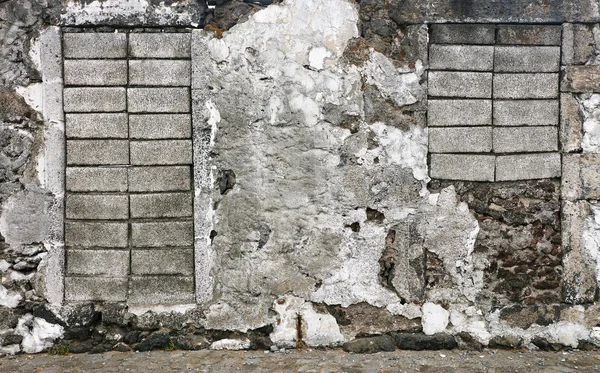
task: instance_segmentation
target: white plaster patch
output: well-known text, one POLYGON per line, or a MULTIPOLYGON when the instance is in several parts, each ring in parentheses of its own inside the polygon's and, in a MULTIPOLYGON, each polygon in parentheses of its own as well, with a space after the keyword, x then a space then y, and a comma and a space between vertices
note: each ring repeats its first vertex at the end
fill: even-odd
POLYGON ((20 86, 16 88, 16 92, 21 96, 22 96, 26 103, 36 111, 38 112, 42 112, 44 100, 43 93, 43 83, 33 83, 24 88, 20 86))
POLYGON ((589 258, 587 255, 582 259, 591 258, 595 263, 585 263, 589 266, 595 266, 596 276, 597 283, 600 283, 600 205, 594 204, 590 204, 590 216, 586 218, 584 229, 582 234, 584 247, 589 253, 589 258))
POLYGON ((198 306, 195 304, 182 304, 180 305, 153 305, 149 306, 133 305, 128 305, 128 312, 137 315, 135 316, 140 316, 147 312, 151 312, 159 314, 162 313, 175 313, 184 314, 188 311, 193 309, 198 306))
POLYGON ((580 340, 589 340, 590 336, 590 332, 584 325, 562 321, 557 323, 549 325, 543 334, 550 342, 562 344, 573 348, 577 348, 580 340))
POLYGON ((0 346, 0 353, 2 353, 10 355, 14 355, 20 352, 21 352, 21 348, 19 344, 11 344, 13 345, 0 346))
POLYGON ((4 272, 8 270, 9 267, 10 269, 10 265, 6 260, 2 259, 1 261, 0 259, 0 272, 4 272))
POLYGON ((324 47, 312 48, 309 54, 309 63, 312 68, 319 70, 323 70, 324 66, 325 59, 331 55, 331 52, 324 47))
POLYGON ((29 353, 38 353, 50 348, 55 340, 63 336, 64 330, 62 326, 57 324, 52 324, 41 318, 34 317, 30 314, 27 314, 19 319, 18 324, 15 330, 15 333, 22 336, 23 340, 21 344, 24 352, 29 353))
POLYGON ((7 289, 2 285, 0 285, 0 306, 2 306, 10 308, 16 308, 21 300, 24 298, 18 293, 10 291, 7 289))
POLYGON ((481 344, 488 345, 491 335, 487 328, 487 324, 482 312, 480 310, 473 306, 451 305, 450 314, 450 320, 452 324, 452 329, 453 333, 466 332, 478 340, 481 344))
POLYGON ((600 94, 595 93, 593 94, 581 94, 578 99, 583 116, 584 121, 583 124, 583 131, 582 148, 584 153, 600 153, 600 94))
POLYGON ((250 340, 246 339, 238 340, 240 339, 224 339, 213 342, 209 349, 216 350, 244 350, 250 348, 250 340))
POLYGON ((448 324, 449 320, 449 312, 445 309, 439 305, 430 302, 426 302, 422 308, 423 315, 422 319, 423 333, 427 335, 431 335, 443 332, 446 328, 448 324))

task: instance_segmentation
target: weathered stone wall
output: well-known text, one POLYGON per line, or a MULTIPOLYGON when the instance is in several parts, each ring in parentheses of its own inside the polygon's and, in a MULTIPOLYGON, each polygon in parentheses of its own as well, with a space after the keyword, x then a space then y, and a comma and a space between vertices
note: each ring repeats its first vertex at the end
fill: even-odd
POLYGON ((500 1, 496 2, 360 0, 208 1, 139 1, 121 0, 87 1, 0 0, 0 113, 2 140, 0 291, 0 353, 39 352, 56 345, 73 352, 166 348, 272 348, 339 346, 354 351, 464 347, 584 348, 600 344, 600 316, 597 303, 599 230, 598 121, 598 4, 591 0, 565 2, 500 1))

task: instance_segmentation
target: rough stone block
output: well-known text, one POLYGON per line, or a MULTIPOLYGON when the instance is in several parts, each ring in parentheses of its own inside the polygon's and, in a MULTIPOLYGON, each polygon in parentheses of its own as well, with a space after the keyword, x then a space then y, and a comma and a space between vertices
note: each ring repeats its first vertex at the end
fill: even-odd
POLYGON ((126 222, 65 222, 65 242, 68 247, 111 247, 124 248, 128 246, 128 226, 126 222))
POLYGON ((563 157, 563 166, 562 185, 561 190, 563 199, 571 201, 582 199, 587 199, 600 200, 600 154, 565 154, 563 157))
POLYGON ((156 167, 131 167, 128 172, 129 188, 130 192, 145 192, 168 191, 186 191, 191 189, 191 170, 189 166, 158 166, 156 167))
POLYGON ((127 278, 113 278, 91 277, 65 277, 65 300, 73 302, 86 301, 102 301, 121 302, 127 300, 127 292, 128 282, 127 278))
POLYGON ((130 57, 137 58, 190 58, 191 33, 131 33, 129 39, 129 49, 130 57))
POLYGON ((498 127, 494 128, 493 137, 493 148, 495 153, 508 153, 531 152, 546 152, 558 150, 558 131, 557 127, 539 127, 498 127))
POLYGON ((428 76, 429 82, 429 96, 472 98, 490 98, 492 93, 492 74, 480 72, 457 72, 435 71, 430 71, 428 76))
POLYGON ((132 250, 131 255, 132 275, 178 275, 191 276, 194 272, 194 266, 193 249, 175 249, 172 248, 168 249, 132 250))
POLYGON ((550 46, 496 46, 494 56, 494 70, 498 72, 558 72, 560 64, 560 47, 550 46))
POLYGON ((66 134, 67 138, 128 138, 128 118, 126 113, 90 113, 88 114, 66 114, 66 134))
POLYGON ((123 167, 66 167, 66 190, 78 192, 122 192, 127 191, 127 168, 123 167))
POLYGON ((126 140, 67 140, 67 165, 124 165, 129 163, 129 142, 126 140))
POLYGON ((594 26, 587 24, 582 24, 564 23, 563 28, 562 57, 562 65, 581 65, 593 59, 596 55, 594 33, 594 26))
POLYGON ((429 126, 467 126, 492 125, 492 100, 436 100, 432 99, 428 101, 428 111, 427 120, 429 126))
POLYGON ((567 92, 600 92, 600 79, 598 78, 600 75, 600 65, 587 65, 585 66, 567 66, 564 68, 563 77, 561 83, 561 90, 567 92))
POLYGON ((513 126, 532 125, 537 126, 558 125, 559 119, 559 105, 557 100, 526 100, 508 101, 496 100, 494 103, 493 116, 494 114, 494 125, 499 126, 513 126))
POLYGON ((125 58, 127 55, 127 38, 125 33, 63 33, 64 48, 63 53, 65 58, 81 58, 85 59, 102 58, 125 58))
POLYGON ((134 247, 152 247, 175 246, 188 246, 193 245, 193 223, 190 221, 185 221, 175 222, 170 221, 166 222, 149 222, 131 223, 132 229, 131 242, 134 247))
POLYGON ((437 350, 446 349, 450 350, 459 347, 455 339, 452 335, 445 333, 438 333, 431 335, 427 335, 420 333, 401 333, 393 332, 391 334, 397 347, 402 350, 437 350))
POLYGON ((491 152, 492 148, 492 127, 453 127, 449 128, 429 128, 429 151, 432 153, 470 153, 491 152))
POLYGON ((66 215, 67 219, 105 219, 110 220, 127 219, 129 215, 129 203, 127 195, 91 194, 70 194, 66 195, 66 215))
POLYGON ((494 46, 464 45, 444 45, 432 44, 429 50, 429 57, 430 69, 435 70, 453 70, 476 71, 492 71, 494 68, 494 46))
POLYGON ((556 178, 561 176, 561 158, 559 153, 537 153, 535 154, 528 154, 508 155, 498 156, 496 162, 496 181, 524 180, 535 179, 556 178))
POLYGON ((499 25, 497 33, 497 43, 500 44, 525 45, 552 45, 561 46, 561 25, 499 25))
POLYGON ((519 74, 494 74, 494 98, 503 99, 528 99, 526 98, 543 99, 554 98, 558 97, 558 74, 552 73, 541 73, 537 74, 525 73, 519 74))
POLYGON ((191 69, 189 60, 129 60, 129 84, 134 85, 161 86, 190 86, 191 82, 191 69))
POLYGON ((192 134, 191 123, 191 115, 187 114, 143 114, 139 115, 129 115, 129 136, 133 139, 161 139, 190 138, 192 134))
POLYGON ((64 60, 64 85, 99 86, 114 86, 127 84, 127 62, 124 60, 64 60))
POLYGON ((433 24, 429 27, 431 28, 430 43, 459 44, 494 44, 495 40, 495 25, 468 24, 433 24))
POLYGON ((66 267, 67 275, 82 275, 104 277, 127 277, 129 270, 129 251, 125 250, 67 250, 66 267))
POLYGON ((153 140, 149 141, 131 141, 130 146, 131 155, 130 157, 132 165, 160 165, 183 164, 191 164, 193 161, 193 152, 191 140, 153 140))
POLYGON ((137 277, 130 278, 130 295, 128 301, 131 304, 184 304, 195 303, 194 282, 193 277, 167 276, 149 276, 137 277))
POLYGON ((560 100, 560 136, 561 150, 566 153, 571 152, 576 152, 580 151, 582 147, 583 129, 583 119, 579 104, 573 95, 568 93, 561 93, 560 100))
POLYGON ((458 180, 481 181, 494 181, 494 175, 495 157, 491 155, 450 154, 432 154, 430 168, 431 177, 435 179, 458 180))
POLYGON ((113 87, 107 88, 103 87, 87 88, 65 88, 63 93, 64 97, 64 112, 118 112, 126 110, 126 99, 125 88, 119 87, 113 87))
POLYGON ((169 193, 147 194, 137 194, 131 195, 131 204, 130 206, 132 218, 155 218, 178 217, 188 217, 192 216, 192 197, 190 193, 169 193))
POLYGON ((190 111, 190 97, 188 88, 130 88, 127 90, 128 108, 129 113, 182 113, 190 111))

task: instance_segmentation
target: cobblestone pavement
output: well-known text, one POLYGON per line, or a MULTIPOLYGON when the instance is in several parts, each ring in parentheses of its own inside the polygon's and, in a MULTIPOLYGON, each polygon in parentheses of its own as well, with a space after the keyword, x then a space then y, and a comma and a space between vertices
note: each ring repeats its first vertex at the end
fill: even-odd
POLYGON ((45 354, 11 356, 0 359, 0 372, 55 372, 59 373, 108 372, 284 372, 345 372, 349 373, 372 372, 520 372, 600 372, 600 351, 553 352, 501 351, 492 350, 483 352, 449 351, 426 351, 422 352, 404 351, 363 355, 345 353, 339 350, 319 351, 312 350, 269 353, 262 351, 189 351, 129 353, 110 352, 103 354, 84 354, 61 356, 53 356, 45 354))

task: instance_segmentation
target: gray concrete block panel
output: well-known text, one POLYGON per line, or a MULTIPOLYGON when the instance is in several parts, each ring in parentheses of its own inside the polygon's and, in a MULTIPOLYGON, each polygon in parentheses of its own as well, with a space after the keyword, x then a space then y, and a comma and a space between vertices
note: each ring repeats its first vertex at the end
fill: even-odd
POLYGON ((494 175, 495 157, 491 155, 459 154, 431 154, 430 173, 431 177, 435 179, 476 181, 494 181, 494 175))
POLYGON ((191 68, 189 60, 129 60, 129 85, 159 86, 190 86, 191 82, 191 68))
POLYGON ((64 85, 93 86, 123 86, 127 84, 127 62, 124 60, 64 60, 64 85))
POLYGON ((461 100, 457 99, 451 100, 442 100, 430 99, 428 102, 428 111, 427 116, 428 126, 467 126, 492 125, 492 104, 491 100, 480 100, 476 99, 470 100, 461 100))
POLYGON ((188 88, 163 88, 127 88, 128 111, 131 113, 182 113, 190 111, 190 97, 188 88))
POLYGON ((180 217, 191 217, 193 212, 192 199, 192 195, 189 193, 169 193, 147 194, 135 194, 131 195, 131 204, 130 206, 132 218, 157 218, 180 217))
POLYGON ((104 277, 127 277, 129 273, 129 250, 67 250, 66 254, 66 271, 67 275, 78 275, 104 277))
POLYGON ((70 302, 89 301, 102 301, 121 302, 127 300, 128 282, 127 278, 113 278, 91 277, 65 277, 65 300, 70 302))
POLYGON ((193 149, 191 140, 152 140, 148 141, 130 141, 130 150, 131 152, 130 161, 132 165, 162 165, 189 164, 193 164, 193 149))
POLYGON ((531 73, 524 73, 516 74, 503 73, 494 75, 494 98, 503 99, 546 99, 558 97, 558 74, 554 73, 541 73, 537 74, 531 73))
POLYGON ((178 275, 191 276, 194 272, 193 248, 178 249, 170 248, 168 249, 132 250, 131 255, 131 273, 134 275, 178 275))
POLYGON ((434 153, 473 153, 490 152, 492 149, 492 127, 450 127, 446 128, 429 128, 429 152, 434 153))
POLYGON ((532 125, 537 126, 558 125, 559 121, 559 104, 557 100, 511 100, 507 101, 499 100, 495 100, 493 112, 494 120, 494 125, 499 126, 513 126, 532 125))
POLYGON ((63 92, 64 100, 64 112, 118 112, 126 110, 126 93, 125 88, 119 87, 79 87, 77 88, 65 88, 63 92))
POLYGON ((127 195, 91 194, 73 194, 71 193, 66 195, 66 215, 67 219, 106 219, 110 220, 127 219, 129 216, 129 201, 127 195))
POLYGON ((438 71, 430 71, 428 75, 429 85, 429 96, 472 98, 490 98, 492 94, 492 73, 476 72, 460 72, 438 71))
POLYGON ((169 191, 181 191, 190 190, 191 186, 191 171, 190 166, 156 166, 152 167, 132 167, 128 169, 129 190, 132 192, 146 192, 169 191))
POLYGON ((66 190, 78 192, 123 192, 127 191, 127 168, 123 167, 66 167, 66 190))
POLYGON ((129 39, 129 49, 130 57, 137 58, 190 58, 191 33, 131 33, 129 39))
POLYGON ((67 140, 66 144, 67 152, 67 165, 125 165, 129 163, 129 141, 125 140, 67 140))
POLYGON ((510 153, 533 152, 546 152, 558 150, 558 127, 551 127, 495 127, 493 134, 493 149, 495 153, 510 153))
POLYGON ((129 136, 133 139, 145 139, 190 138, 192 133, 191 124, 191 114, 141 114, 139 115, 129 115, 129 136))
POLYGON ((430 69, 435 70, 452 70, 475 71, 492 71, 494 67, 494 46, 464 45, 449 45, 431 44, 429 51, 429 59, 430 69))
POLYGON ((561 25, 499 25, 497 32, 497 44, 528 45, 552 45, 561 46, 561 25))
POLYGON ((67 138, 128 138, 128 117, 126 113, 89 113, 81 114, 65 114, 66 123, 65 125, 67 138))
POLYGON ((494 70, 498 72, 558 72, 560 64, 560 47, 550 46, 496 46, 494 56, 494 70))
POLYGON ((561 158, 559 153, 538 153, 534 154, 502 155, 497 157, 496 162, 496 181, 502 181, 524 180, 535 179, 556 178, 561 176, 561 158))
POLYGON ((459 44, 494 44, 495 40, 495 25, 462 24, 431 24, 430 43, 459 44))
POLYGON ((72 222, 65 222, 65 243, 67 247, 81 248, 102 247, 127 248, 128 244, 128 226, 127 222, 72 222))
POLYGON ((195 302, 194 281, 194 277, 166 276, 147 276, 139 277, 135 276, 130 278, 129 286, 130 290, 128 301, 131 304, 186 304, 195 302))
POLYGON ((63 33, 63 40, 64 46, 63 53, 65 58, 79 58, 83 59, 106 58, 125 58, 127 55, 127 37, 125 33, 63 33))
POLYGON ((132 223, 131 244, 135 247, 152 247, 175 246, 189 246, 193 245, 193 223, 190 221, 175 222, 171 221, 163 222, 146 222, 132 223))

